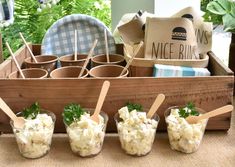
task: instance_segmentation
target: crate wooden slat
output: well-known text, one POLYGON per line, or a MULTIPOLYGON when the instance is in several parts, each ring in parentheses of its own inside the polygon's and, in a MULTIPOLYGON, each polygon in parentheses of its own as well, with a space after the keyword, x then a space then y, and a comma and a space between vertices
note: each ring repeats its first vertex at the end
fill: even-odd
MULTIPOLYGON (((166 94, 166 99, 164 103, 160 108, 158 112, 161 119, 158 130, 165 130, 166 127, 164 121, 163 113, 168 107, 176 105, 182 105, 190 101, 195 102, 197 106, 209 111, 218 107, 228 104, 232 104, 234 78, 233 77, 233 72, 226 67, 210 52, 209 55, 210 59, 209 68, 212 72, 214 76, 208 77, 196 77, 174 78, 153 78, 149 77, 143 78, 134 78, 110 79, 111 87, 103 107, 103 110, 108 113, 109 117, 108 131, 111 132, 117 131, 113 120, 113 116, 117 111, 121 107, 128 101, 140 103, 146 108, 150 107, 158 93, 162 93, 166 94)), ((10 80, 6 78, 7 75, 16 69, 14 63, 9 59, 0 65, 0 95, 9 105, 14 111, 19 111, 36 101, 37 101, 41 104, 43 108, 53 111, 57 115, 56 132, 65 132, 64 126, 62 120, 61 114, 65 105, 72 102, 78 103, 85 107, 95 107, 101 86, 104 80, 102 79, 93 79, 89 78, 85 79, 28 79, 25 80, 21 79, 10 80)), ((210 120, 207 129, 212 130, 228 130, 230 126, 231 113, 228 113, 210 120)), ((7 132, 11 131, 9 125, 9 119, 0 111, 0 131, 7 132)), ((23 59, 30 54, 22 47, 17 53, 17 58, 22 63, 23 59)), ((33 52, 40 55, 40 45, 33 45, 33 52)))

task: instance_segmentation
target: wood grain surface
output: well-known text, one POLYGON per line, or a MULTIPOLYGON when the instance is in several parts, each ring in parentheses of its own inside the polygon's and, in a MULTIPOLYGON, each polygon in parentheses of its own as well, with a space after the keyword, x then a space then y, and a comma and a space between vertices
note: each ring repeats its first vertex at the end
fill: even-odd
MULTIPOLYGON (((159 109, 160 120, 159 130, 165 130, 164 112, 168 107, 178 105, 183 105, 190 101, 194 102, 196 106, 208 111, 227 104, 232 104, 234 79, 232 71, 226 67, 211 53, 209 53, 210 60, 209 65, 209 69, 214 75, 210 77, 194 77, 172 78, 133 77, 118 79, 108 79, 111 83, 111 87, 103 106, 102 110, 106 112, 109 116, 108 132, 115 132, 116 130, 115 124, 112 116, 128 101, 142 104, 145 108, 149 108, 158 94, 163 92, 166 96, 166 100, 159 109)), ((105 79, 93 79, 91 78, 81 79, 10 79, 5 78, 13 71, 16 70, 15 64, 12 62, 11 57, 0 65, 0 95, 15 112, 17 112, 37 101, 39 102, 42 107, 55 113, 57 117, 56 126, 56 132, 65 132, 64 126, 62 120, 61 114, 64 106, 72 102, 81 104, 83 107, 94 108, 96 103, 101 86, 105 79)), ((211 119, 207 128, 211 130, 228 130, 230 126, 231 114, 229 113, 220 117, 211 119)), ((6 132, 10 132, 9 119, 0 111, 0 131, 6 132)), ((27 50, 23 47, 16 53, 18 61, 22 64, 24 59, 25 58, 30 56, 27 50)), ((35 55, 40 54, 40 45, 31 46, 35 55)), ((120 52, 122 46, 118 45, 120 52)))

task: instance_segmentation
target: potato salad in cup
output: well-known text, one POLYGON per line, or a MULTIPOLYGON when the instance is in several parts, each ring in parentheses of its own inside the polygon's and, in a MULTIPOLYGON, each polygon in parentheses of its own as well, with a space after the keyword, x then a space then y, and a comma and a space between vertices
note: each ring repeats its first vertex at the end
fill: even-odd
POLYGON ((23 157, 34 159, 35 158, 39 158, 45 155, 49 152, 53 133, 54 129, 55 119, 56 121, 55 115, 51 112, 41 109, 38 103, 34 103, 30 108, 26 108, 21 112, 16 115, 24 117, 25 121, 24 127, 21 129, 14 127, 13 121, 11 120, 10 124, 11 124, 18 146, 20 152, 23 157))
POLYGON ((71 148, 73 152, 74 153, 82 157, 88 157, 96 155, 102 150, 103 143, 105 135, 105 132, 108 120, 108 116, 104 112, 100 112, 99 119, 99 123, 96 122, 91 119, 91 116, 94 111, 94 109, 84 109, 80 107, 82 106, 75 104, 70 104, 64 107, 63 118, 66 129, 69 139, 71 148))
POLYGON ((202 120, 195 124, 189 124, 186 120, 187 117, 191 115, 197 116, 204 112, 203 110, 195 107, 193 103, 189 103, 184 107, 177 107, 177 106, 167 109, 165 113, 165 120, 167 124, 167 128, 170 145, 173 150, 176 150, 185 153, 192 153, 198 150, 199 147, 202 140, 207 123, 208 119, 206 119, 202 120))
POLYGON ((116 125, 118 130, 119 137, 121 144, 122 149, 129 155, 142 156, 147 154, 151 151, 152 147, 155 138, 156 130, 158 125, 159 119, 159 117, 156 113, 153 117, 153 119, 148 119, 146 116, 146 112, 143 111, 141 105, 128 103, 127 106, 121 108, 115 116, 116 125))

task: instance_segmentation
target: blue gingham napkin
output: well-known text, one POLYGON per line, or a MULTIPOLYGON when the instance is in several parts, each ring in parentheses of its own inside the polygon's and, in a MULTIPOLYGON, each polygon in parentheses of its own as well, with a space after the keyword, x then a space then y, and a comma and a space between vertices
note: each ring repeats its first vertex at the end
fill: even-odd
POLYGON ((211 75, 207 68, 196 68, 188 67, 178 66, 164 65, 160 64, 156 64, 154 65, 153 76, 156 77, 176 77, 193 76, 209 76, 211 75))
POLYGON ((63 17, 65 18, 60 19, 53 24, 46 33, 42 42, 42 54, 53 54, 59 56, 70 54, 74 53, 74 32, 77 28, 77 36, 78 38, 77 43, 77 47, 78 53, 88 53, 95 39, 98 39, 98 44, 94 51, 94 54, 101 54, 105 53, 105 48, 104 29, 106 29, 108 38, 109 50, 111 54, 116 52, 115 42, 113 37, 111 33, 106 26, 102 22, 95 18, 87 15, 81 14, 73 14, 63 17))

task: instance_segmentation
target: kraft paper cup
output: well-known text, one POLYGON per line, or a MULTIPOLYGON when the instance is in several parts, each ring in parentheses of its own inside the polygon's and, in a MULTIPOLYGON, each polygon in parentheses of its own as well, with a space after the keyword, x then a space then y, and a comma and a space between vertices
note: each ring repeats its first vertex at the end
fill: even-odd
POLYGON ((37 55, 39 56, 35 56, 35 57, 38 62, 37 64, 33 59, 33 58, 30 57, 26 58, 24 62, 26 66, 26 68, 41 68, 47 70, 48 72, 49 73, 55 69, 56 69, 57 61, 58 61, 58 57, 53 55, 37 55))
MULTIPOLYGON (((32 68, 28 69, 22 69, 23 75, 24 73, 25 78, 47 78, 48 74, 48 72, 46 70, 38 68, 32 68)), ((12 73, 7 77, 11 79, 22 78, 22 76, 21 76, 19 71, 16 71, 12 73)))
MULTIPOLYGON (((62 67, 54 70, 50 73, 50 77, 55 79, 58 78, 78 78, 79 75, 82 68, 83 67, 75 66, 69 66, 65 67, 62 67)), ((88 71, 89 70, 85 69, 83 74, 81 78, 84 78, 88 76, 88 71)))
POLYGON ((94 67, 89 71, 89 75, 92 77, 97 78, 104 78, 108 77, 119 78, 127 77, 128 73, 129 73, 128 69, 126 70, 122 76, 120 76, 121 73, 124 68, 123 66, 117 65, 102 65, 94 67))
POLYGON ((78 54, 77 56, 77 60, 74 60, 74 55, 66 55, 59 58, 60 63, 61 61, 61 65, 62 67, 69 66, 83 66, 86 60, 88 55, 84 54, 78 54))
POLYGON ((92 66, 93 67, 100 65, 118 65, 123 66, 125 65, 125 61, 124 56, 123 56, 119 54, 110 54, 109 57, 110 61, 108 64, 106 54, 99 54, 101 55, 97 55, 91 58, 92 66))

